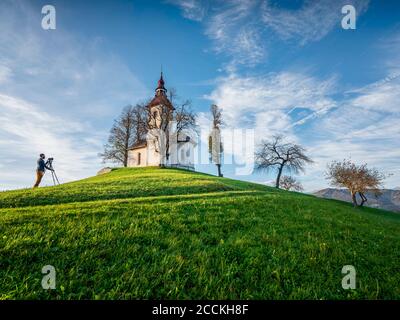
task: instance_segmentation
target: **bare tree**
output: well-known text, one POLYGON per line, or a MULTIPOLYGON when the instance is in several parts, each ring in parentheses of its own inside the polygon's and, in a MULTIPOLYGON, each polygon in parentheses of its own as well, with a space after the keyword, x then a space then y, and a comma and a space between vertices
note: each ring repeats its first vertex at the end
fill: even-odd
POLYGON ((135 143, 140 141, 144 138, 146 130, 145 127, 145 115, 143 105, 132 106, 130 105, 125 107, 119 117, 114 122, 109 134, 108 142, 104 147, 104 152, 100 154, 104 162, 109 161, 119 163, 126 167, 128 160, 128 149, 135 143))
POLYGON ((267 171, 275 169, 277 170, 277 174, 275 186, 276 188, 280 188, 280 181, 282 173, 285 170, 296 174, 305 171, 305 165, 313 162, 305 153, 305 149, 299 145, 291 143, 285 143, 282 136, 278 135, 273 137, 271 141, 263 141, 255 155, 256 161, 256 168, 259 170, 265 170, 267 171))
POLYGON ((171 87, 170 86, 168 95, 169 97, 169 101, 170 101, 173 106, 175 102, 175 100, 179 99, 178 92, 177 94, 177 89, 175 87, 171 87))
POLYGON ((344 187, 349 190, 354 207, 362 206, 367 202, 366 191, 373 191, 377 197, 380 193, 380 190, 382 186, 383 180, 387 177, 376 169, 369 169, 366 164, 357 165, 349 160, 340 161, 334 161, 330 163, 326 174, 326 178, 331 181, 331 185, 339 187, 344 187), (361 199, 361 203, 358 205, 357 198, 357 192, 361 199))
POLYGON ((223 123, 222 118, 222 111, 217 105, 213 104, 210 109, 212 117, 213 124, 212 125, 212 130, 209 136, 209 152, 211 161, 216 164, 218 171, 218 176, 221 177, 223 176, 221 170, 221 158, 223 151, 223 147, 221 137, 221 132, 220 130, 223 123))
POLYGON ((177 143, 178 142, 180 142, 180 137, 183 132, 195 131, 196 129, 196 114, 192 111, 191 107, 191 103, 190 100, 186 100, 178 106, 177 106, 175 114, 176 130, 177 143))
POLYGON ((138 104, 132 109, 132 113, 134 129, 134 143, 138 143, 143 141, 146 139, 147 129, 147 118, 146 105, 142 103, 143 104, 138 104))
POLYGON ((302 191, 304 190, 300 182, 294 178, 295 177, 285 175, 281 177, 280 186, 284 189, 289 191, 292 190, 298 191, 302 191))

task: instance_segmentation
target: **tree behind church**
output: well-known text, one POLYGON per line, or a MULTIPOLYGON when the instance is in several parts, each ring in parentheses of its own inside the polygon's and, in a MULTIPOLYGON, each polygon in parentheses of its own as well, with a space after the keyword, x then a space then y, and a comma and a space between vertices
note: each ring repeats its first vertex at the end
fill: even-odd
POLYGON ((128 160, 128 149, 134 144, 144 140, 146 133, 146 113, 144 105, 137 104, 136 106, 126 106, 121 113, 119 117, 115 120, 110 132, 107 144, 104 147, 104 152, 100 154, 104 162, 108 161, 120 164, 127 168, 128 160))

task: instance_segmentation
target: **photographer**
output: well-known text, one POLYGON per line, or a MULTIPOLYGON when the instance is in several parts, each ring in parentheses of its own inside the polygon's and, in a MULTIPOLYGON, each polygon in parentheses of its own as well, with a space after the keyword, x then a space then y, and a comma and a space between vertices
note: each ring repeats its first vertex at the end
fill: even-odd
POLYGON ((45 157, 46 156, 42 153, 37 161, 36 180, 34 187, 34 188, 38 187, 45 173, 45 169, 52 170, 50 171, 54 170, 52 168, 47 166, 46 162, 44 161, 45 157))

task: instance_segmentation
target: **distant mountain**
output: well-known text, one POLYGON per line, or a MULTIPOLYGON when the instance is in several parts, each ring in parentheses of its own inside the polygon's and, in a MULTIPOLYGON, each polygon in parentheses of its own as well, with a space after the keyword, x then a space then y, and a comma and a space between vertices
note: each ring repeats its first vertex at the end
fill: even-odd
MULTIPOLYGON (((400 190, 394 189, 386 189, 382 190, 382 195, 377 197, 372 193, 368 192, 366 195, 368 199, 366 206, 388 210, 393 211, 400 212, 400 190)), ((315 195, 322 198, 333 199, 351 202, 351 198, 348 189, 341 189, 328 188, 312 193, 315 195)), ((361 200, 357 197, 358 201, 361 200)))

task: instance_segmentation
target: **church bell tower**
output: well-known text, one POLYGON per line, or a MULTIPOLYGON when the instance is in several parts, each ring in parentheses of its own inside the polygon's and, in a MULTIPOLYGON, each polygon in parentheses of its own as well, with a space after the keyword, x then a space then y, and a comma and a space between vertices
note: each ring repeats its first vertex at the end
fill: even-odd
POLYGON ((172 114, 175 109, 170 101, 167 96, 167 90, 165 87, 165 83, 163 77, 163 72, 161 72, 160 79, 158 80, 157 87, 155 90, 155 95, 151 102, 150 102, 148 106, 150 114, 149 120, 151 127, 155 128, 160 129, 162 122, 163 117, 169 117, 172 121, 172 114))

